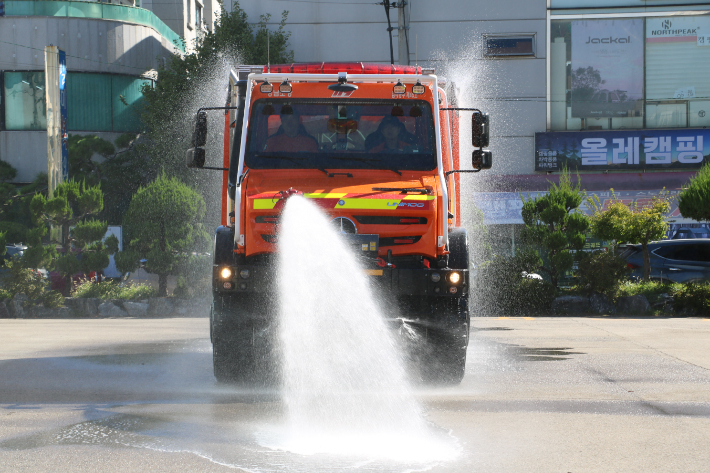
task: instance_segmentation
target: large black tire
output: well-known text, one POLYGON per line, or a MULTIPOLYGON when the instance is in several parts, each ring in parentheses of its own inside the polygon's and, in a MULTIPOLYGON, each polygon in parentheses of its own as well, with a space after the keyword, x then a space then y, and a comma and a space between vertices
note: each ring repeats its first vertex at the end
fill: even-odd
POLYGON ((213 366, 215 378, 220 382, 225 382, 248 383, 254 379, 255 372, 254 367, 254 358, 247 328, 243 328, 239 329, 235 327, 227 330, 223 328, 216 330, 213 336, 213 366))
POLYGON ((232 227, 221 226, 216 229, 215 235, 213 252, 215 265, 232 265, 234 262, 234 255, 233 251, 234 247, 234 231, 232 227))
POLYGON ((420 371, 422 380, 427 384, 446 385, 456 385, 460 383, 465 375, 466 355, 469 338, 470 318, 468 312, 468 298, 452 298, 432 301, 439 320, 443 319, 446 323, 446 327, 426 330, 426 346, 420 359, 420 371))
POLYGON ((469 269, 469 251, 467 231, 463 228, 454 228, 449 231, 449 267, 453 269, 469 269))
POLYGON ((211 320, 211 334, 213 346, 213 363, 214 375, 219 382, 236 383, 256 387, 264 387, 273 386, 278 380, 278 374, 274 344, 276 333, 276 327, 265 320, 254 317, 256 304, 252 300, 247 303, 238 300, 232 296, 215 296, 211 320))
MULTIPOLYGON (((449 385, 458 385, 462 380, 465 374, 466 354, 469 339, 470 323, 468 287, 461 297, 455 298, 431 298, 432 310, 438 320, 445 322, 445 329, 427 330, 427 351, 428 357, 421 367, 422 378, 426 383, 449 385)), ((454 228, 449 231, 449 256, 448 265, 450 269, 469 270, 469 252, 467 232, 462 228, 454 228)))

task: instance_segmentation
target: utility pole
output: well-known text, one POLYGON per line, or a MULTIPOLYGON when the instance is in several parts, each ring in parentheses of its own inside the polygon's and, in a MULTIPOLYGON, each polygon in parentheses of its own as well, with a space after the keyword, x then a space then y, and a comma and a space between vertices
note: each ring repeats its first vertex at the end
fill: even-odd
POLYGON ((398 10, 398 45, 399 65, 410 65, 408 40, 409 20, 407 10, 408 1, 400 1, 393 4, 398 10))
POLYGON ((385 9, 388 25, 387 30, 389 34, 390 44, 390 53, 391 63, 394 64, 394 59, 392 33, 394 29, 391 25, 389 13, 390 9, 398 9, 398 63, 401 65, 410 65, 409 55, 408 34, 408 25, 409 19, 406 10, 408 2, 403 0, 392 2, 385 0, 378 5, 383 5, 385 9))

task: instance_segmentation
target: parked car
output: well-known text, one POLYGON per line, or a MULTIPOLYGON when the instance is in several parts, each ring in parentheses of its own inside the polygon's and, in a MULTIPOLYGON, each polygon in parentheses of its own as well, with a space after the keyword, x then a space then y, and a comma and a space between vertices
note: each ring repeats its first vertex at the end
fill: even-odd
MULTIPOLYGON (((6 253, 0 256, 0 266, 2 266, 2 269, 0 269, 0 273, 4 273, 7 272, 7 268, 4 267, 4 262, 10 258, 21 258, 24 254, 24 252, 29 248, 21 243, 15 243, 6 245, 6 253)), ((48 273, 46 269, 42 268, 39 268, 34 270, 42 277, 46 279, 48 277, 48 273)))
MULTIPOLYGON (((651 267, 651 279, 678 282, 692 282, 710 280, 710 238, 696 238, 692 239, 676 239, 651 242, 648 247, 651 267)), ((641 244, 630 245, 620 254, 627 262, 628 267, 632 269, 631 278, 643 278, 643 256, 641 244)))
POLYGON ((687 239, 706 238, 710 238, 710 229, 706 227, 694 228, 686 228, 684 227, 677 230, 672 239, 687 239))
POLYGON ((6 245, 6 253, 0 257, 4 260, 11 257, 22 257, 25 251, 28 247, 19 242, 18 243, 6 245))

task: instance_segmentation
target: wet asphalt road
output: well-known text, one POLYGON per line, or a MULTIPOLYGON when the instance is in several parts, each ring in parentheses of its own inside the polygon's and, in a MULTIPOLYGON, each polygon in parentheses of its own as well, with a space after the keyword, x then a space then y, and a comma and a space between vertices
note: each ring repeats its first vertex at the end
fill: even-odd
POLYGON ((466 376, 460 386, 445 389, 415 388, 432 432, 455 451, 454 457, 412 462, 379 460, 364 453, 360 457, 304 456, 267 448, 269 434, 279 427, 283 411, 278 392, 249 392, 216 383, 212 376, 208 321, 203 318, 167 318, 163 319, 27 320, 0 320, 0 471, 187 471, 332 472, 337 471, 532 472, 710 472, 710 319, 568 318, 474 318, 466 376))

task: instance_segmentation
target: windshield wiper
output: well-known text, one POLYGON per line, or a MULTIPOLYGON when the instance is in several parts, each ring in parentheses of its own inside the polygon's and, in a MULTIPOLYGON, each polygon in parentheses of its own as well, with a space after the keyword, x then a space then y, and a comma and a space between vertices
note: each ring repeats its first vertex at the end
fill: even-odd
MULTIPOLYGON (((330 156, 329 159, 342 160, 346 160, 362 162, 366 163, 368 165, 373 169, 381 169, 376 166, 370 163, 373 162, 381 162, 381 159, 373 158, 366 158, 351 156, 338 157, 336 156, 330 156)), ((400 175, 401 176, 402 174, 399 170, 392 168, 387 168, 387 169, 400 175)))
POLYGON ((424 194, 428 195, 431 194, 431 189, 425 188, 406 188, 386 187, 388 188, 373 187, 372 190, 374 191, 387 192, 391 192, 395 191, 405 193, 415 193, 424 194))
MULTIPOLYGON (((258 158, 277 159, 281 159, 289 161, 297 165, 301 168, 307 169, 308 168, 297 160, 304 160, 308 158, 302 157, 295 157, 276 155, 269 155, 257 154, 253 156, 258 158)), ((315 168, 322 172, 323 172, 327 175, 329 174, 328 171, 322 168, 315 168)))

